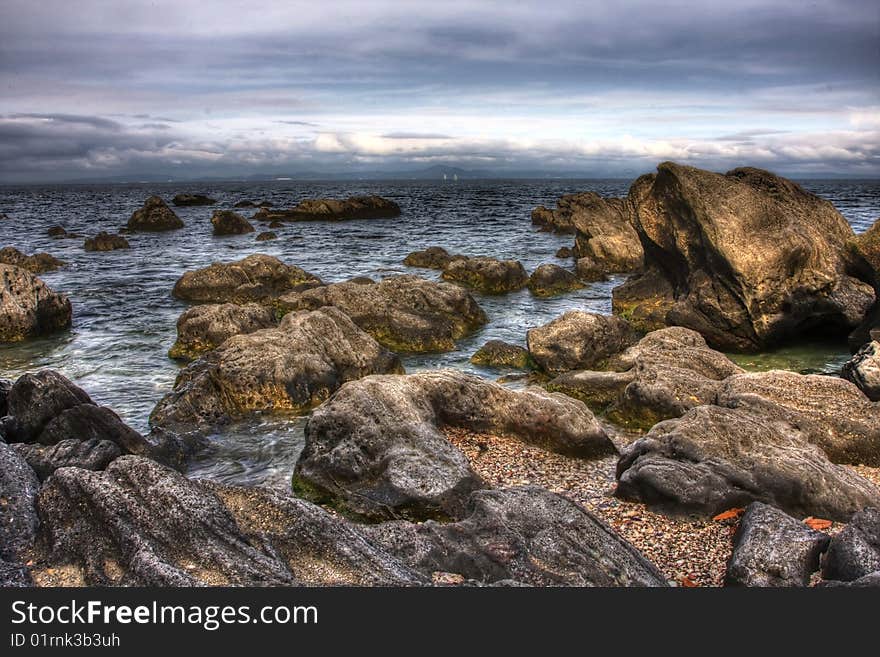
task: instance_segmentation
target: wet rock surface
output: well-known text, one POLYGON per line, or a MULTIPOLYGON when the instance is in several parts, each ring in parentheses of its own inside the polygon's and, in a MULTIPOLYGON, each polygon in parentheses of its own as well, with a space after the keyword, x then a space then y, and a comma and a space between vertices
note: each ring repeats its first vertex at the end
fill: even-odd
POLYGON ((151 196, 145 202, 143 206, 132 214, 127 224, 128 229, 135 232, 158 232, 177 229, 184 226, 183 222, 165 202, 160 196, 151 196))
POLYGON ((358 219, 368 219, 391 218, 399 216, 401 212, 400 208, 395 202, 372 194, 371 196, 353 196, 343 200, 331 199, 306 199, 290 210, 272 210, 267 207, 263 207, 251 218, 258 221, 270 222, 274 220, 285 222, 330 220, 334 221, 358 219))
POLYGON ((453 259, 444 267, 442 276, 444 280, 462 284, 486 294, 501 294, 521 289, 527 286, 529 278, 521 263, 514 260, 503 260, 487 257, 472 257, 474 258, 453 259))
POLYGON ((47 253, 36 253, 32 255, 26 255, 14 248, 8 246, 0 249, 0 264, 16 266, 35 274, 50 272, 64 266, 64 262, 54 257, 47 253))
POLYGON ((65 295, 52 291, 43 281, 24 269, 14 266, 0 264, 0 342, 13 342, 36 336, 47 335, 68 328, 72 319, 72 310, 70 301, 65 295))
POLYGON ((416 251, 407 255, 402 264, 413 267, 443 270, 451 261, 456 260, 466 259, 466 256, 450 254, 446 249, 438 246, 433 246, 420 251, 416 251))
POLYGON ((216 203, 216 200, 202 194, 182 193, 175 195, 172 200, 173 205, 185 207, 188 206, 195 206, 212 205, 216 203))
POLYGON ((249 333, 278 325, 275 314, 271 309, 257 303, 239 304, 226 303, 198 305, 182 313, 177 322, 177 340, 168 353, 170 358, 181 360, 191 360, 219 346, 228 339, 236 335, 249 333))
POLYGON ((213 227, 213 235, 218 236, 237 235, 250 233, 255 231, 254 227, 241 215, 231 210, 215 210, 211 218, 211 223, 213 227))
POLYGON ((126 238, 121 235, 115 234, 110 234, 104 231, 100 231, 95 237, 86 239, 84 243, 84 250, 89 252, 100 251, 110 251, 120 249, 129 249, 130 245, 126 238))

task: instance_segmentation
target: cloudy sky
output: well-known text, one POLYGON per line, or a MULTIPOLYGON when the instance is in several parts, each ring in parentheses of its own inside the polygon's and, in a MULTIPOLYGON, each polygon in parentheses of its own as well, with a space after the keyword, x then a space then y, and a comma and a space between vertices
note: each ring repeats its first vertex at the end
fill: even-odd
POLYGON ((441 164, 496 171, 574 172, 594 176, 628 176, 651 170, 659 160, 671 159, 720 170, 748 164, 799 175, 851 175, 880 177, 880 4, 876 0, 594 1, 437 0, 429 2, 374 0, 246 1, 0 0, 0 183, 127 175, 224 176, 318 172, 408 170, 441 164))

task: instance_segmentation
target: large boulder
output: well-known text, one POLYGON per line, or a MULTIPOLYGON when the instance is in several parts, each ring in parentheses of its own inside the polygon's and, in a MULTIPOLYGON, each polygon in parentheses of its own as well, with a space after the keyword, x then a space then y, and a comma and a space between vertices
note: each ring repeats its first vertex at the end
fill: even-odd
POLYGON ((637 335, 627 322, 617 317, 581 311, 569 311, 545 325, 529 330, 527 334, 528 349, 535 363, 544 371, 551 374, 580 369, 599 369, 598 366, 614 355, 618 354, 637 341, 637 335))
POLYGON ((278 296, 302 286, 320 284, 320 279, 296 266, 286 264, 274 257, 262 254, 253 254, 241 260, 229 263, 213 263, 208 267, 184 273, 175 284, 172 293, 175 298, 200 303, 233 303, 244 304, 250 302, 272 303, 278 296))
POLYGON ((306 443, 295 470, 295 486, 303 493, 330 502, 353 513, 373 518, 462 518, 469 493, 484 486, 463 454, 444 437, 443 427, 459 427, 479 432, 508 435, 547 449, 586 458, 615 454, 615 447, 591 412, 581 402, 535 388, 517 392, 475 376, 449 370, 426 372, 403 377, 373 376, 345 385, 330 400, 315 411, 306 426, 306 443))
POLYGON ((39 482, 37 477, 24 459, 10 446, 0 440, 0 560, 16 563, 22 562, 25 554, 33 545, 39 523, 35 507, 36 496, 39 490, 39 482))
POLYGON ((37 443, 15 443, 11 446, 27 463, 41 480, 45 480, 59 468, 68 467, 75 467, 91 470, 103 470, 123 452, 118 444, 109 440, 93 438, 86 439, 68 438, 48 446, 37 443))
POLYGON ((529 279, 528 275, 520 262, 513 260, 500 260, 488 257, 473 257, 451 260, 445 267, 442 274, 444 280, 464 284, 486 294, 500 294, 521 289, 527 286, 529 279))
POLYGON ((809 441, 803 429, 783 421, 768 418, 752 409, 732 409, 708 405, 694 408, 679 419, 668 420, 655 425, 647 435, 628 446, 622 453, 617 466, 617 495, 624 499, 637 500, 673 513, 694 513, 712 516, 734 507, 743 507, 754 501, 768 503, 796 517, 813 516, 844 521, 863 508, 880 504, 880 490, 845 466, 833 464, 820 449, 809 441))
POLYGON ((69 300, 65 295, 54 292, 41 280, 22 268, 8 265, 0 265, 0 342, 13 342, 36 336, 47 335, 69 327, 72 319, 72 308, 69 300))
POLYGON ((145 202, 143 206, 132 214, 127 224, 127 228, 132 231, 149 232, 157 232, 178 229, 184 227, 183 222, 165 202, 160 196, 151 196, 145 202))
POLYGON ((833 537, 823 561, 822 575, 824 579, 853 582, 880 570, 880 507, 866 508, 854 516, 849 524, 839 533, 833 537))
POLYGON ((250 233, 255 231, 254 227, 241 215, 231 210, 215 210, 211 218, 211 222, 214 236, 237 235, 250 233))
POLYGON ((466 256, 450 254, 446 249, 438 246, 433 246, 420 251, 412 252, 405 257, 403 264, 413 267, 443 270, 451 261, 456 260, 466 259, 466 256))
POLYGON ((335 308, 323 308, 315 311, 288 314, 277 327, 231 337, 180 372, 173 390, 160 401, 151 414, 150 423, 154 428, 175 430, 181 433, 199 432, 257 412, 302 412, 320 403, 345 382, 371 374, 403 371, 399 359, 358 328, 344 313, 335 308))
POLYGON ((503 490, 483 490, 473 493, 468 503, 468 515, 455 523, 442 523, 431 520, 423 523, 391 522, 365 527, 364 533, 403 559, 408 565, 427 576, 437 572, 453 573, 466 579, 486 584, 515 582, 535 586, 667 586, 664 576, 642 554, 584 508, 558 495, 537 487, 523 487, 503 490))
POLYGON ((665 324, 684 326, 699 331, 716 348, 751 350, 764 348, 815 329, 844 335, 858 324, 875 299, 872 287, 851 275, 854 260, 846 246, 853 237, 852 228, 829 202, 807 192, 793 182, 754 168, 735 169, 723 175, 668 162, 660 164, 656 176, 642 181, 628 196, 635 209, 635 227, 645 248, 645 266, 650 270, 617 296, 626 300, 620 310, 641 305, 668 308, 663 317, 665 324))
POLYGON ((216 203, 216 200, 202 194, 180 193, 173 196, 172 203, 176 206, 197 206, 212 205, 216 203))
POLYGON ((863 347, 848 361, 844 365, 842 369, 842 376, 853 383, 872 401, 880 401, 880 341, 875 340, 868 343, 863 347))
POLYGON ((129 249, 130 245, 126 238, 121 235, 115 234, 110 234, 105 231, 101 231, 95 237, 85 239, 84 246, 85 251, 92 252, 98 251, 102 252, 123 249, 129 249))
POLYGON ((14 248, 8 246, 0 249, 0 264, 16 266, 35 274, 50 272, 55 270, 65 265, 65 263, 47 253, 41 252, 28 256, 14 248))
POLYGON ((537 296, 548 297, 579 289, 585 287, 581 280, 569 271, 557 265, 551 264, 542 264, 529 276, 528 285, 531 292, 537 296))
POLYGON ((564 393, 582 400, 592 408, 605 410, 607 418, 620 425, 638 429, 648 429, 659 421, 679 417, 695 406, 714 403, 725 379, 744 371, 723 354, 709 348, 702 336, 694 331, 680 327, 670 327, 650 333, 620 354, 611 357, 606 363, 607 371, 581 370, 562 373, 547 384, 548 389, 564 393))
POLYGON ((577 195, 577 200, 571 220, 576 234, 574 254, 577 258, 588 258, 596 264, 599 272, 606 273, 636 271, 642 267, 644 258, 643 249, 637 233, 633 226, 633 205, 629 198, 604 198, 592 192, 577 195))
POLYGON ((745 511, 735 534, 732 554, 726 570, 725 585, 730 586, 763 587, 805 587, 809 585, 813 573, 819 570, 820 557, 827 547, 830 540, 828 535, 814 530, 776 508, 759 502, 753 502, 745 511))
POLYGON ((255 331, 272 327, 277 324, 275 314, 271 309, 259 304, 251 303, 241 305, 227 303, 225 304, 207 304, 195 306, 182 313, 177 322, 177 340, 169 351, 169 358, 181 360, 192 360, 220 345, 232 336, 251 333, 255 331))
POLYGON ((786 371, 767 371, 769 372, 741 374, 728 378, 719 389, 717 404, 731 408, 748 408, 753 409, 772 421, 781 421, 798 427, 803 437, 823 450, 830 460, 837 463, 880 465, 880 404, 871 402, 854 384, 839 378, 821 375, 803 375, 786 371))
POLYGON ((455 349, 455 341, 474 331, 488 321, 484 312, 467 291, 452 284, 435 282, 410 275, 388 277, 377 283, 362 279, 328 285, 286 295, 278 301, 281 312, 334 306, 343 311, 362 329, 383 345, 395 351, 416 352, 449 351, 455 349))
POLYGON ((400 207, 394 202, 376 195, 369 196, 353 196, 343 200, 331 199, 307 199, 302 201, 294 208, 287 210, 272 210, 267 207, 262 207, 251 219, 265 222, 278 221, 304 221, 366 219, 391 218, 399 216, 401 212, 400 207))

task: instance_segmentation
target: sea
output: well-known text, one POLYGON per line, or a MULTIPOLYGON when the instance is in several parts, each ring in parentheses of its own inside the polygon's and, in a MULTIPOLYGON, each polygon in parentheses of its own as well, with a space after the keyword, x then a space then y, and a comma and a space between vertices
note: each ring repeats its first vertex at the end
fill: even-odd
MULTIPOLYGON (((357 276, 380 278, 409 272, 437 280, 437 271, 407 268, 402 262, 409 252, 437 245, 457 253, 519 259, 529 271, 546 262, 572 267, 572 261, 554 258, 559 247, 572 245, 573 236, 540 232, 530 222, 531 209, 541 204, 552 207, 561 195, 591 190, 607 196, 626 195, 631 180, 539 180, 356 181, 304 182, 295 181, 0 186, 0 211, 10 218, 0 221, 0 246, 13 246, 28 254, 45 251, 67 262, 66 268, 39 276, 52 288, 69 296, 73 305, 72 329, 49 337, 0 346, 0 379, 43 368, 56 369, 85 389, 96 402, 110 407, 137 431, 148 432, 148 416, 155 405, 172 387, 180 365, 166 356, 176 336, 176 319, 189 306, 171 297, 172 286, 185 271, 264 252, 335 283, 357 276), (270 201, 275 207, 292 207, 305 198, 350 196, 375 193, 399 203, 403 215, 392 219, 294 223, 275 230, 278 240, 256 243, 254 234, 213 238, 210 217, 215 208, 229 208, 239 200, 270 201), (100 253, 83 251, 83 239, 52 239, 46 230, 54 224, 87 237, 103 230, 115 233, 151 194, 168 200, 180 192, 202 193, 218 200, 217 206, 174 208, 186 227, 175 232, 127 235, 132 249, 100 253)), ((210 447, 192 459, 187 474, 233 484, 288 488, 294 465, 303 445, 305 417, 260 416, 231 426, 211 436, 210 447)), ((611 313, 611 290, 625 279, 620 275, 562 296, 540 300, 525 290, 501 296, 474 295, 490 319, 483 329, 459 341, 457 350, 448 353, 402 355, 407 372, 449 366, 495 380, 506 373, 472 365, 468 359, 486 340, 497 339, 524 345, 527 331, 573 309, 611 313)), ((753 355, 732 355, 744 368, 756 370, 780 368, 803 372, 835 373, 849 356, 845 342, 820 340, 753 355)), ((860 234, 880 216, 880 180, 805 180, 799 182, 810 191, 831 201, 860 234)), ((242 209, 247 218, 254 210, 242 209)))

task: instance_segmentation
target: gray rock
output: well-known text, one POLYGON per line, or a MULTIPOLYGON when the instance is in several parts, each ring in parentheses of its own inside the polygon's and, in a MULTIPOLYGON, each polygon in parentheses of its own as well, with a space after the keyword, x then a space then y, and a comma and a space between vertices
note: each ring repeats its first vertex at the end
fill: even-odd
POLYGON ((812 574, 819 570, 820 555, 827 547, 830 539, 828 535, 811 529, 801 522, 773 507, 759 502, 754 502, 746 509, 735 535, 733 551, 726 573, 725 586, 770 587, 805 587, 809 585, 812 574))
POLYGON ((0 559, 0 588, 26 588, 35 586, 27 568, 21 564, 13 563, 0 559))
POLYGON ((880 401, 880 341, 873 340, 862 347, 842 368, 842 377, 852 382, 872 401, 880 401))
POLYGON ((168 353, 170 358, 182 360, 192 360, 217 347, 234 335, 246 334, 277 325, 274 312, 262 305, 254 303, 240 305, 229 303, 225 304, 208 304, 196 306, 182 313, 177 322, 177 340, 168 353))
POLYGON ((58 469, 64 467, 76 467, 88 470, 103 470, 116 458, 122 454, 122 450, 115 442, 93 438, 82 440, 74 438, 68 438, 49 446, 33 443, 16 443, 11 446, 28 464, 41 480, 45 480, 58 469))
POLYGON ((145 202, 143 206, 132 214, 126 226, 128 230, 136 232, 158 232, 177 229, 184 227, 183 223, 160 196, 151 196, 145 202))
POLYGON ((67 328, 71 325, 72 311, 70 301, 65 295, 54 292, 40 279, 24 269, 14 266, 0 264, 0 342, 13 342, 36 336, 47 335, 67 328))
POLYGON ((853 516, 849 524, 840 532, 833 537, 823 562, 822 575, 824 579, 851 582, 870 575, 880 570, 880 507, 875 506, 863 510, 853 516))
POLYGON ((880 569, 851 582, 843 582, 836 580, 830 580, 819 582, 818 587, 851 587, 855 588, 872 587, 880 587, 880 569))
POLYGON ((0 441, 0 559, 15 563, 24 562, 24 555, 33 546, 39 522, 35 508, 35 500, 40 486, 38 478, 22 457, 10 446, 0 441))
POLYGON ((17 379, 10 389, 7 398, 7 413, 16 419, 19 431, 14 440, 22 442, 30 442, 35 441, 46 425, 56 418, 64 411, 83 404, 91 404, 92 400, 87 393, 60 374, 52 370, 41 370, 32 374, 25 374, 17 379))
POLYGON ((637 341, 637 335, 625 321, 616 317, 580 311, 570 311, 543 326, 529 330, 527 334, 528 349, 537 365, 547 373, 559 373, 571 370, 596 368, 612 356, 618 354, 637 341))

